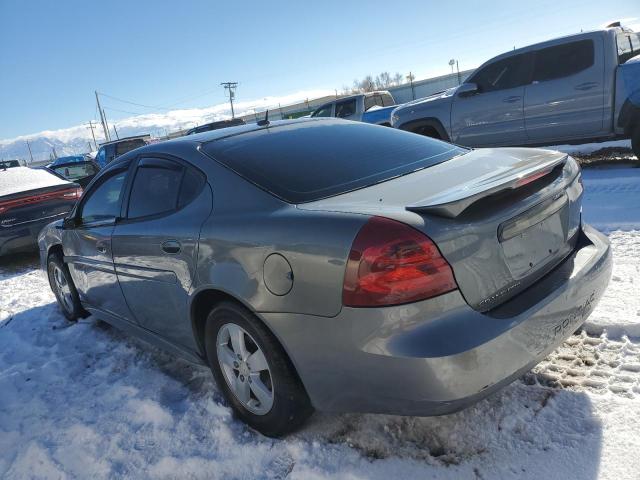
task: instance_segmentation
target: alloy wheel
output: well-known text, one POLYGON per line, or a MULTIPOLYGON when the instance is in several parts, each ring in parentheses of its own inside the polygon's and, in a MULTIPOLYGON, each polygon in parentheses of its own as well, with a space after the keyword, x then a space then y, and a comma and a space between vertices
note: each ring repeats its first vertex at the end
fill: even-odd
POLYGON ((53 272, 53 276, 56 289, 59 297, 66 311, 70 313, 74 310, 73 304, 73 300, 71 292, 70 286, 64 273, 60 267, 55 264, 53 272))
POLYGON ((241 327, 233 323, 227 323, 221 327, 218 333, 216 346, 218 361, 228 386, 236 398, 247 410, 256 415, 265 415, 271 410, 274 400, 274 387, 270 370, 264 353, 250 334, 241 327))

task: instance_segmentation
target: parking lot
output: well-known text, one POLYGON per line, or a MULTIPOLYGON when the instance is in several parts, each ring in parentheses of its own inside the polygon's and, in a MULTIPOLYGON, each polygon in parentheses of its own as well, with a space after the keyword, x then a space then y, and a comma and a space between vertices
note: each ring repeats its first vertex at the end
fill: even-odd
POLYGON ((0 268, 0 410, 0 468, 3 478, 126 477, 189 478, 327 478, 339 473, 342 478, 547 478, 616 479, 640 471, 638 432, 640 428, 640 312, 637 284, 640 275, 640 169, 622 165, 585 169, 584 219, 608 234, 614 250, 613 278, 602 300, 581 331, 527 375, 491 397, 460 413, 435 418, 316 414, 306 428, 284 440, 272 440, 253 432, 232 416, 207 369, 197 367, 155 349, 91 317, 72 325, 63 318, 34 255, 4 261, 0 268))

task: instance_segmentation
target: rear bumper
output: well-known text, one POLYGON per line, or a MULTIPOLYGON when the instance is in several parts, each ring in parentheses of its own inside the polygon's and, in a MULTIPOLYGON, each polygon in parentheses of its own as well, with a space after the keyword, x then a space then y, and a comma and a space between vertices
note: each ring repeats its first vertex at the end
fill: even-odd
POLYGON ((49 217, 32 221, 19 225, 7 227, 0 227, 0 256, 15 253, 33 251, 35 252, 38 248, 38 235, 43 228, 53 221, 66 215, 66 212, 49 217))
POLYGON ((498 308, 484 314, 471 309, 457 291, 427 301, 393 307, 372 309, 344 308, 336 317, 327 318, 296 314, 262 313, 263 318, 287 350, 315 407, 324 411, 388 413, 407 415, 438 415, 452 412, 468 406, 515 379, 545 357, 577 329, 591 313, 607 286, 611 274, 612 258, 607 238, 590 227, 584 226, 579 248, 557 268, 529 289, 498 308))

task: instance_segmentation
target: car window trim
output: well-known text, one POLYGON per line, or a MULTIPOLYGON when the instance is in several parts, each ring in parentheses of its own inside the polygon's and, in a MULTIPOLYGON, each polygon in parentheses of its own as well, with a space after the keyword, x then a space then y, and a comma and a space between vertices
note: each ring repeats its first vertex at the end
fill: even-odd
POLYGON ((126 195, 122 203, 121 216, 116 223, 122 224, 126 224, 158 219, 178 212, 189 206, 202 191, 208 182, 208 177, 203 171, 192 163, 172 155, 148 152, 138 155, 133 161, 129 180, 126 190, 126 195), (132 218, 128 216, 130 198, 133 185, 138 168, 146 168, 140 165, 142 161, 147 159, 151 161, 145 164, 150 168, 158 168, 150 162, 153 160, 162 160, 176 163, 183 169, 174 209, 155 214, 132 218), (191 202, 179 207, 180 194, 183 187, 183 182, 188 168, 191 168, 203 176, 204 180, 203 186, 197 196, 191 202))
MULTIPOLYGON (((78 227, 91 226, 96 221, 82 222, 82 211, 85 204, 95 190, 106 181, 119 173, 126 172, 126 174, 120 196, 120 207, 122 207, 124 196, 130 176, 130 171, 131 165, 125 165, 104 171, 104 174, 94 177, 94 179, 90 182, 80 200, 74 207, 70 216, 74 218, 78 227)), ((116 217, 116 222, 119 217, 116 217)))

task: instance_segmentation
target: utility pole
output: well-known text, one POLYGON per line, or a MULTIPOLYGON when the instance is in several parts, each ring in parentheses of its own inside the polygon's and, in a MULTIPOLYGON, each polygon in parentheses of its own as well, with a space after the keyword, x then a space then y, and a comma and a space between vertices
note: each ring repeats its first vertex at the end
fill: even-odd
POLYGON ((413 75, 411 71, 407 77, 410 83, 412 94, 412 99, 414 100, 416 99, 415 95, 415 91, 413 81, 415 77, 413 75))
POLYGON ((461 79, 459 67, 458 60, 456 60, 456 66, 457 72, 458 84, 461 85, 461 79))
POLYGON ((100 115, 105 138, 106 141, 110 141, 110 137, 105 116, 104 111, 101 106, 99 100, 98 92, 94 91, 97 103, 98 110, 100 115))
POLYGON ((26 142, 29 152, 31 163, 32 165, 33 163, 33 159, 32 152, 31 150, 29 141, 27 140, 26 142))
POLYGON ((94 131, 95 126, 93 124, 91 120, 89 122, 89 127, 88 127, 91 131, 92 136, 94 144, 95 150, 97 150, 98 149, 94 131))
POLYGON ((235 117, 234 109, 233 105, 233 101, 235 97, 235 90, 237 86, 237 82, 222 82, 220 85, 224 87, 228 91, 230 104, 231 108, 232 118, 233 120, 235 117))

